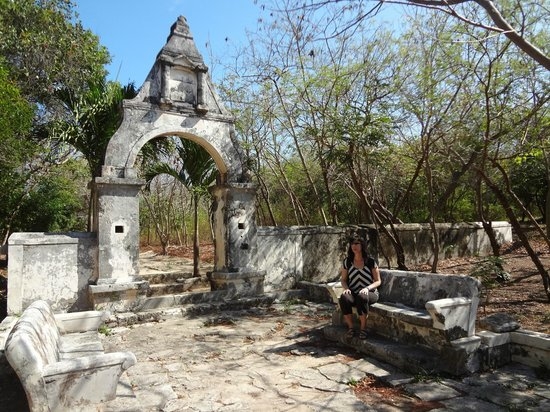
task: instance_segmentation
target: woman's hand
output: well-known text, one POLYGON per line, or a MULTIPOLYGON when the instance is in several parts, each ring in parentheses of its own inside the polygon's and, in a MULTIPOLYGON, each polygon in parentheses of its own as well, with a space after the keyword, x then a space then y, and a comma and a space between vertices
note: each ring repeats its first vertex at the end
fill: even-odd
POLYGON ((344 294, 351 294, 351 290, 348 288, 347 289, 343 289, 345 290, 341 293, 344 294))
POLYGON ((370 290, 368 287, 364 287, 366 288, 361 289, 359 293, 366 294, 367 294, 371 291, 370 290))

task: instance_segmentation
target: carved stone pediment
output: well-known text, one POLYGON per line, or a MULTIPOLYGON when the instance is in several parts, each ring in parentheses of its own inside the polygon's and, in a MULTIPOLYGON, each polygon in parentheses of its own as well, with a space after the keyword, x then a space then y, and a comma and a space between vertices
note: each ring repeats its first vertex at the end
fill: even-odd
POLYGON ((166 44, 159 52, 155 62, 137 97, 126 104, 132 106, 144 103, 155 105, 164 111, 172 111, 203 116, 207 115, 231 117, 228 111, 224 108, 215 92, 208 74, 208 68, 204 63, 203 59, 196 46, 185 17, 180 16, 171 28, 166 44))

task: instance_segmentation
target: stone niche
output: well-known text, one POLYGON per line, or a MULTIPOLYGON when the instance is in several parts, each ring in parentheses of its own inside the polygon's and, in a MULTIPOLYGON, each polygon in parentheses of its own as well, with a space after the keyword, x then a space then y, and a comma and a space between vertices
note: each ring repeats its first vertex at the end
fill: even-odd
POLYGON ((178 102, 184 104, 188 104, 190 108, 195 104, 196 98, 196 91, 198 87, 198 81, 195 73, 182 67, 169 67, 169 66, 164 69, 170 73, 167 76, 167 98, 174 102, 178 102))

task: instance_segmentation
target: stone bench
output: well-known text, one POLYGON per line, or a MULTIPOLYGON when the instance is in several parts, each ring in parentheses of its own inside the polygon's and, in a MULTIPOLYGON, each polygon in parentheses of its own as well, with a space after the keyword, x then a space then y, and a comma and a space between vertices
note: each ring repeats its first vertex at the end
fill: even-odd
MULTIPOLYGON (((400 343, 428 348, 438 355, 442 362, 446 362, 448 366, 445 371, 454 374, 460 374, 476 369, 475 353, 480 344, 480 338, 475 335, 475 324, 481 284, 477 279, 463 275, 450 275, 381 269, 380 273, 382 284, 378 289, 380 296, 379 301, 371 306, 367 326, 368 331, 400 343)), ((336 306, 332 322, 333 326, 345 326, 338 304, 338 300, 343 290, 339 281, 327 284, 327 288, 336 306)))
POLYGON ((7 360, 19 378, 26 394, 30 412, 39 411, 95 410, 95 404, 115 398, 118 381, 123 371, 136 363, 134 353, 128 352, 104 353, 103 346, 98 334, 98 328, 105 318, 104 313, 95 311, 60 314, 54 315, 49 305, 44 301, 34 301, 23 313, 11 330, 6 340, 4 351, 7 360))

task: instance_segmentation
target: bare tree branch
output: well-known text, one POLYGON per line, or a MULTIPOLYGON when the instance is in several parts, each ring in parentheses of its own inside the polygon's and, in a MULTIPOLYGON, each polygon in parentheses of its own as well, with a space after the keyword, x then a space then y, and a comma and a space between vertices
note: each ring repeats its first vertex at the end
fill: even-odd
POLYGON ((407 5, 413 5, 430 8, 435 8, 451 15, 471 25, 486 29, 487 30, 499 32, 504 35, 521 50, 546 69, 550 71, 550 57, 529 41, 513 27, 497 8, 492 0, 415 0, 395 1, 391 0, 387 1, 383 0, 380 2, 385 3, 407 5), (453 7, 457 5, 466 3, 469 2, 474 2, 484 9, 487 13, 489 18, 495 23, 495 27, 485 25, 468 19, 457 12, 453 7))
MULTIPOLYGON (((522 51, 546 69, 550 71, 550 57, 538 47, 526 39, 523 34, 523 28, 514 28, 502 14, 493 1, 489 0, 375 0, 378 4, 370 9, 360 17, 344 23, 344 27, 340 32, 350 29, 356 25, 362 20, 377 13, 383 4, 390 4, 410 6, 416 6, 428 9, 432 9, 440 11, 450 15, 468 24, 485 30, 499 33, 504 35, 522 51), (483 8, 494 25, 493 26, 471 20, 458 12, 455 7, 461 5, 472 2, 483 8)), ((300 8, 319 9, 330 4, 346 3, 350 6, 341 6, 344 7, 351 7, 355 0, 320 0, 307 4, 297 5, 296 8, 300 8)), ((541 5, 544 10, 546 9, 541 5)))

